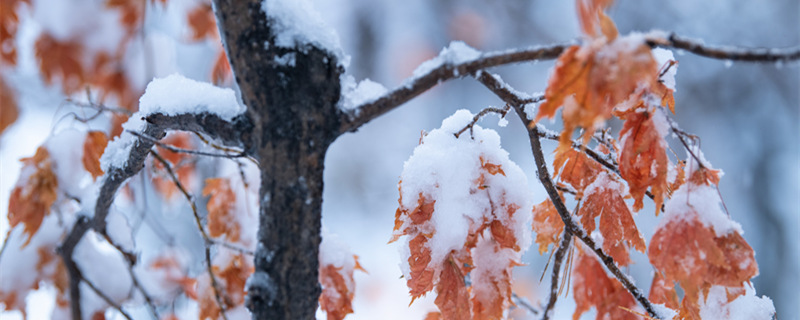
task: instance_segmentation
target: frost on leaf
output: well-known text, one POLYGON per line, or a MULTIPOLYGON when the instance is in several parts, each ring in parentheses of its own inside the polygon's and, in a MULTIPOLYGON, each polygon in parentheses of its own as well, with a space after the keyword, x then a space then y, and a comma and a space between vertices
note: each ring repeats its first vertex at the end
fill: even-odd
POLYGON ((572 320, 578 320, 582 314, 594 307, 597 311, 596 319, 639 319, 638 316, 624 309, 637 310, 637 304, 633 297, 616 279, 608 276, 604 268, 591 253, 584 252, 583 246, 578 246, 578 256, 572 271, 573 295, 577 306, 572 320))
POLYGON ((83 151, 82 162, 84 167, 95 179, 103 174, 100 163, 100 159, 108 143, 108 139, 105 133, 101 131, 91 131, 86 134, 86 139, 83 146, 83 151))
POLYGON ((206 206, 208 213, 207 224, 210 237, 220 237, 225 236, 227 241, 234 242, 238 242, 240 238, 240 227, 235 217, 236 201, 236 196, 231 188, 230 180, 225 178, 211 178, 206 180, 206 185, 203 189, 203 196, 210 196, 206 206))
POLYGON ((50 212, 50 208, 56 200, 58 183, 57 178, 53 171, 53 164, 47 149, 40 146, 33 157, 21 159, 23 166, 21 174, 16 186, 12 191, 9 201, 8 216, 9 224, 12 228, 20 223, 24 224, 24 230, 28 235, 28 242, 32 235, 36 233, 41 225, 44 218, 50 212))
POLYGON ((587 233, 591 233, 595 228, 595 218, 600 217, 599 228, 603 238, 603 250, 608 253, 621 267, 631 263, 628 247, 632 247, 641 252, 645 252, 645 243, 622 196, 622 185, 606 172, 599 174, 596 179, 586 190, 583 204, 578 213, 582 224, 587 233))
POLYGON ((444 319, 499 319, 511 303, 511 269, 519 263, 521 254, 530 243, 530 197, 525 176, 519 167, 508 159, 508 155, 500 146, 499 136, 493 131, 474 126, 471 135, 464 134, 457 138, 453 135, 470 122, 473 115, 467 111, 461 110, 443 122, 442 127, 425 135, 404 168, 399 188, 400 196, 392 241, 405 237, 407 249, 401 265, 411 296, 415 299, 435 289, 437 293, 436 303, 444 319), (468 287, 463 277, 470 275, 473 284, 468 287))
POLYGON ((640 112, 630 112, 625 115, 625 122, 620 132, 622 149, 619 155, 619 168, 621 177, 627 181, 631 194, 635 201, 633 207, 634 211, 640 210, 643 206, 643 198, 649 186, 654 197, 656 211, 658 215, 668 189, 667 175, 669 170, 669 165, 665 149, 666 143, 654 120, 654 110, 640 112))
POLYGON ((692 171, 690 180, 680 188, 667 203, 665 217, 652 239, 648 253, 650 261, 657 271, 662 273, 666 282, 676 281, 685 293, 681 306, 680 315, 697 320, 702 296, 708 296, 708 290, 713 286, 725 286, 732 294, 731 299, 745 292, 741 290, 758 272, 753 250, 742 237, 740 227, 721 211, 715 183, 718 179, 717 171, 701 167, 692 171))
POLYGON ((541 254, 548 251, 549 245, 557 245, 564 230, 564 223, 550 199, 545 199, 543 202, 533 207, 533 221, 532 228, 536 235, 535 241, 539 246, 539 253, 541 254))
POLYGON ((319 298, 319 302, 321 310, 327 313, 327 320, 341 320, 345 318, 347 314, 353 313, 352 304, 355 291, 354 270, 366 272, 361 266, 358 261, 358 257, 352 254, 348 246, 334 234, 330 233, 323 226, 322 233, 322 241, 320 245, 319 258, 319 281, 322 288, 322 292, 319 298))

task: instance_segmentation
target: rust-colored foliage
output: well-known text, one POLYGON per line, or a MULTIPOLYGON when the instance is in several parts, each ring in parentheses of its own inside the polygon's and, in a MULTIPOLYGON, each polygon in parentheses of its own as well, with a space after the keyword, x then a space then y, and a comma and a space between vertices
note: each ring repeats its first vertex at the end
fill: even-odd
MULTIPOLYGON (((420 192, 414 208, 403 207, 401 180, 400 185, 401 197, 399 201, 400 205, 396 213, 394 232, 391 242, 395 241, 401 236, 409 236, 409 277, 407 281, 412 301, 435 288, 437 293, 436 303, 439 308, 442 319, 501 319, 505 310, 511 305, 511 269, 520 264, 507 253, 521 250, 510 221, 521 206, 508 202, 503 195, 496 199, 488 199, 492 202, 491 215, 487 214, 481 221, 472 221, 468 234, 461 249, 451 251, 443 261, 432 261, 432 251, 429 245, 430 240, 435 234, 431 220, 435 212, 436 200, 420 192), (468 274, 472 276, 473 286, 480 287, 480 291, 467 288, 463 278, 468 274), (473 261, 473 250, 481 246, 481 257, 487 262, 473 261), (496 266, 498 260, 503 260, 503 266, 496 266)), ((471 189, 470 194, 476 197, 490 196, 491 176, 506 176, 502 166, 480 157, 480 174, 471 189)))
POLYGON ((656 215, 658 214, 668 189, 667 177, 668 169, 668 161, 665 149, 665 143, 652 118, 654 114, 650 111, 643 112, 629 112, 625 117, 625 122, 621 131, 622 149, 618 158, 620 174, 628 183, 631 195, 635 201, 633 207, 634 211, 640 210, 643 206, 643 198, 649 186, 654 197, 656 215))
POLYGON ((434 303, 439 307, 444 320, 452 319, 456 320, 461 319, 470 319, 470 308, 469 293, 467 289, 461 269, 451 254, 443 263, 440 276, 439 281, 436 287, 437 291, 437 296, 434 303))
MULTIPOLYGON (((190 156, 185 153, 175 152, 160 146, 157 147, 159 153, 166 161, 170 163, 179 181, 186 187, 194 173, 194 164, 190 161, 190 156)), ((155 168, 164 171, 164 174, 153 178, 154 188, 168 199, 178 190, 174 181, 166 174, 164 166, 160 161, 155 161, 155 168)), ((165 138, 161 142, 173 147, 183 149, 188 149, 192 147, 191 136, 188 132, 173 132, 165 138)))
POLYGON ((675 310, 678 310, 680 301, 676 291, 674 283, 665 279, 662 273, 656 272, 652 282, 650 292, 648 297, 651 302, 655 304, 663 304, 668 308, 675 310))
POLYGON ((588 234, 595 230, 595 218, 600 217, 599 228, 604 239, 603 248, 619 265, 623 266, 631 264, 628 247, 632 246, 636 251, 645 252, 645 242, 638 230, 631 214, 620 192, 621 185, 610 176, 604 173, 597 178, 596 185, 586 194, 583 205, 578 212, 583 226, 588 234))
POLYGON ((19 111, 12 89, 7 86, 1 76, 0 78, 0 105, 3 107, 0 107, 0 135, 12 124, 18 119, 19 111))
POLYGON ((353 274, 355 270, 366 272, 360 265, 358 261, 358 257, 354 255, 354 268, 345 272, 342 267, 337 267, 333 265, 320 265, 319 278, 319 282, 323 288, 319 299, 320 307, 327 315, 327 320, 341 320, 345 318, 347 314, 353 313, 352 302, 354 295, 352 284, 354 283, 353 274))
POLYGON ((536 235, 535 243, 539 244, 539 253, 541 254, 548 251, 549 245, 557 245, 564 230, 564 224, 554 205, 549 199, 545 199, 543 202, 533 207, 533 222, 532 227, 536 235))
MULTIPOLYGON (((246 293, 245 286, 248 277, 255 271, 250 258, 242 254, 238 254, 231 257, 227 265, 221 268, 215 264, 212 268, 215 276, 221 288, 220 297, 226 308, 231 308, 243 304, 246 293)), ((221 310, 217 302, 214 289, 209 286, 199 291, 199 319, 219 319, 221 310)))
POLYGON ((83 147, 83 151, 82 162, 84 167, 92 176, 95 179, 103 174, 100 164, 100 159, 108 143, 108 139, 105 133, 101 131, 89 131, 87 134, 83 147))
POLYGON ((139 27, 144 16, 146 1, 132 0, 106 0, 106 7, 112 9, 120 10, 120 22, 123 27, 125 27, 126 31, 130 34, 134 33, 139 27))
POLYGON ((210 237, 217 237, 226 236, 227 241, 236 242, 240 239, 241 226, 237 223, 236 214, 236 196, 232 190, 230 184, 230 180, 226 178, 211 178, 206 180, 206 185, 203 190, 203 196, 210 196, 207 205, 208 215, 207 224, 210 237))
POLYGON ((151 263, 149 267, 154 270, 158 270, 164 273, 164 280, 181 288, 188 298, 196 300, 198 298, 197 293, 195 288, 196 284, 196 279, 193 278, 186 275, 185 267, 173 256, 160 256, 151 263))
POLYGON ((187 19, 188 25, 192 33, 191 38, 192 41, 199 41, 208 38, 218 38, 216 20, 211 5, 206 3, 203 3, 191 10, 188 14, 187 19))
POLYGON ((628 319, 635 320, 639 317, 622 308, 635 309, 637 305, 632 295, 614 278, 608 276, 604 268, 591 253, 585 253, 582 249, 578 249, 578 255, 572 272, 573 296, 577 306, 572 319, 578 320, 582 314, 594 307, 597 311, 596 319, 628 319))
POLYGON ((658 229, 651 241, 648 255, 653 266, 664 275, 664 281, 677 281, 685 293, 683 300, 681 314, 697 314, 699 310, 698 300, 702 294, 706 295, 709 288, 713 285, 720 285, 734 288, 742 286, 759 272, 754 256, 754 251, 739 233, 734 231, 724 235, 717 235, 714 230, 702 223, 697 216, 699 213, 690 208, 686 219, 675 219, 658 229))
POLYGON ((38 58, 40 70, 44 79, 47 84, 51 84, 56 76, 62 77, 62 87, 65 93, 72 93, 82 88, 85 83, 86 76, 82 62, 84 52, 84 48, 82 44, 73 41, 67 42, 63 42, 56 39, 51 34, 43 33, 35 43, 36 58, 38 58))
POLYGON ((211 79, 214 84, 218 85, 231 80, 232 78, 232 71, 225 52, 225 51, 221 49, 215 60, 212 70, 211 79))
POLYGON ((16 187, 12 191, 9 201, 8 216, 9 224, 12 228, 20 223, 24 224, 24 231, 28 236, 25 246, 30 241, 30 237, 37 232, 44 218, 50 211, 51 207, 58 197, 57 191, 58 183, 57 178, 53 171, 53 164, 49 153, 45 147, 39 147, 33 157, 21 159, 23 163, 22 173, 16 187))
POLYGON ((15 43, 15 38, 19 23, 19 17, 16 11, 18 7, 21 3, 26 3, 30 6, 30 0, 0 0, 0 60, 10 65, 16 65, 17 55, 15 43))
POLYGON ((597 162, 587 157, 584 153, 573 149, 570 145, 564 148, 560 146, 555 153, 553 165, 554 169, 554 176, 559 176, 562 181, 570 184, 578 193, 578 197, 582 197, 584 189, 604 170, 597 162))

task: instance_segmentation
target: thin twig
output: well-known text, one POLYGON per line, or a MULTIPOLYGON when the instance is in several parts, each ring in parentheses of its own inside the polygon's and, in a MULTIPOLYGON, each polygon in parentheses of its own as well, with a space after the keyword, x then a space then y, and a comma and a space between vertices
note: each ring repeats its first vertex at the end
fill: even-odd
POLYGON ((753 48, 726 46, 715 46, 704 44, 703 41, 679 36, 674 33, 671 33, 665 37, 661 36, 651 36, 646 40, 651 46, 666 47, 685 50, 692 53, 702 56, 715 59, 734 61, 757 62, 787 62, 800 60, 800 46, 796 46, 785 48, 753 48))
POLYGON ((476 78, 505 102, 514 107, 520 119, 528 130, 532 150, 537 168, 537 175, 565 225, 565 231, 575 236, 583 242, 594 252, 607 268, 645 309, 651 317, 658 318, 653 305, 642 292, 619 268, 613 258, 606 254, 582 228, 573 221, 549 174, 540 141, 540 134, 538 126, 530 126, 531 121, 526 118, 519 98, 512 92, 493 75, 488 73, 483 73, 476 78))
POLYGON ((515 293, 513 291, 512 294, 512 300, 517 306, 521 306, 522 308, 535 315, 539 314, 541 312, 538 310, 529 303, 525 298, 521 297, 515 293))
POLYGON ((195 203, 192 196, 188 192, 177 177, 169 162, 158 154, 155 150, 150 150, 151 154, 163 165, 176 186, 181 192, 189 203, 191 207, 195 220, 196 225, 204 240, 204 249, 207 271, 209 275, 215 295, 215 298, 220 310, 223 319, 227 320, 226 309, 227 304, 223 303, 221 292, 221 287, 213 272, 210 254, 210 247, 208 244, 212 243, 211 237, 207 233, 204 228, 195 203))
POLYGON ((239 151, 235 154, 228 154, 212 153, 201 151, 189 149, 178 148, 174 146, 161 142, 157 139, 131 130, 126 130, 126 132, 130 133, 135 136, 152 142, 156 145, 160 147, 176 153, 184 153, 197 155, 204 156, 227 158, 231 159, 235 158, 248 157, 243 151, 239 151))
POLYGON ((473 128, 476 123, 484 116, 490 113, 495 113, 499 114, 501 118, 505 117, 510 108, 507 104, 504 108, 500 109, 501 108, 488 107, 483 109, 477 114, 473 118, 471 122, 464 127, 458 132, 454 134, 457 139, 465 131, 469 128, 471 135, 473 132, 473 128))
MULTIPOLYGON (((549 319, 551 312, 555 305, 560 292, 559 285, 559 280, 562 264, 567 251, 570 247, 572 238, 572 234, 566 229, 562 235, 562 239, 559 246, 555 252, 555 259, 553 266, 551 280, 551 285, 548 302, 544 310, 542 319, 545 320, 549 319)), ((569 272, 567 269, 565 272, 569 272)))
POLYGON ((97 287, 88 279, 83 276, 82 273, 79 273, 80 279, 85 283, 100 297, 109 305, 113 308, 117 310, 122 316, 129 320, 132 320, 132 317, 128 313, 124 311, 120 305, 115 302, 97 287))

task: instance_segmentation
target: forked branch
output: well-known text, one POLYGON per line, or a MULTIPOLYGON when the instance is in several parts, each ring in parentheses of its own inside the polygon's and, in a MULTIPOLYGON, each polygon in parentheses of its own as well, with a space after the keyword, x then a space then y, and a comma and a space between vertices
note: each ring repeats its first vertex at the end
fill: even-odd
POLYGON ((247 151, 249 139, 248 135, 252 126, 250 119, 242 115, 230 121, 225 120, 216 115, 208 113, 190 114, 182 114, 171 116, 158 113, 145 115, 134 114, 133 116, 142 116, 146 123, 145 128, 133 140, 123 165, 110 167, 104 175, 96 203, 93 217, 80 216, 75 224, 59 248, 59 253, 63 260, 70 279, 70 291, 71 313, 73 319, 81 319, 80 296, 80 289, 79 285, 81 281, 80 270, 71 255, 80 241, 89 230, 93 229, 100 234, 106 234, 106 219, 118 189, 126 180, 139 172, 144 166, 144 161, 156 142, 152 139, 145 139, 141 136, 152 137, 159 140, 164 137, 167 130, 181 130, 202 132, 226 144, 242 148, 247 151))
POLYGON ((476 76, 478 80, 505 102, 514 107, 520 119, 528 130, 530 141, 539 179, 565 225, 565 232, 575 236, 587 245, 597 256, 606 267, 643 307, 651 317, 660 319, 652 304, 641 291, 619 268, 614 260, 599 247, 583 228, 575 223, 561 198, 555 185, 549 174, 541 145, 539 128, 535 126, 530 127, 531 120, 526 119, 523 109, 522 99, 492 74, 483 72, 476 76))

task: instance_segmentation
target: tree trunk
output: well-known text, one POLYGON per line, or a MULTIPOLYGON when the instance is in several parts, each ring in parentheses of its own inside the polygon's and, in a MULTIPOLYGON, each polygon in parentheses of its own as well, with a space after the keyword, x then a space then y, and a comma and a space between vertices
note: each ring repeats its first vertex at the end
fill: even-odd
POLYGON ((269 21, 261 8, 261 0, 238 1, 230 0, 215 0, 215 9, 228 55, 243 101, 254 124, 254 130, 248 138, 248 151, 258 159, 261 171, 260 208, 258 243, 255 255, 255 272, 249 282, 247 306, 255 319, 314 319, 320 288, 318 282, 318 254, 323 183, 323 170, 325 151, 338 135, 340 112, 336 106, 340 96, 339 76, 343 72, 333 54, 305 44, 303 48, 282 48, 274 45, 273 21, 269 21), (275 57, 292 57, 295 61, 294 65, 275 63, 275 57))

